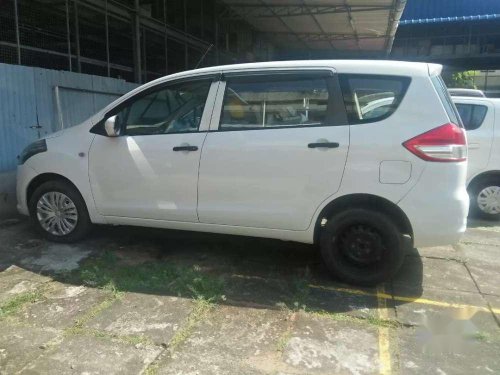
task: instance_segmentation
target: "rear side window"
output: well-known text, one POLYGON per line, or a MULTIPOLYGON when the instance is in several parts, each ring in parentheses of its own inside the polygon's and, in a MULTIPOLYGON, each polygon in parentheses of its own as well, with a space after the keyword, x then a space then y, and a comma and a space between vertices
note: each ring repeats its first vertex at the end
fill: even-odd
POLYGON ((459 113, 464 126, 466 130, 474 130, 479 128, 483 122, 486 115, 488 109, 486 106, 482 105, 467 104, 461 103, 456 103, 456 107, 459 113))
POLYGON ((446 86, 440 75, 434 75, 436 76, 431 76, 431 80, 437 92, 446 111, 451 122, 462 127, 463 125, 457 110, 450 96, 446 86))
POLYGON ((303 75, 287 75, 283 77, 235 77, 227 79, 224 100, 219 130, 240 130, 303 126, 322 126, 326 124, 330 97, 326 78, 315 76, 308 77, 303 75))
POLYGON ((348 118, 350 124, 356 124, 373 122, 382 120, 388 117, 395 112, 402 100, 407 90, 410 81, 409 77, 396 76, 374 75, 342 74, 339 76, 348 118))

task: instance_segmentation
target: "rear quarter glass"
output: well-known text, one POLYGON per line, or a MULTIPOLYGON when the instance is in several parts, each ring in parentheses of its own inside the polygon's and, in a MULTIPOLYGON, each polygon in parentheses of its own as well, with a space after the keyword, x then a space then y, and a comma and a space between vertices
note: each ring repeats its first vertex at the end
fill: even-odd
POLYGON ((396 111, 405 95, 411 81, 410 77, 401 76, 379 75, 355 74, 340 74, 339 77, 345 106, 348 118, 350 124, 359 124, 375 122, 383 120, 389 117, 396 111))
POLYGON ((461 127, 464 127, 457 109, 450 96, 447 88, 445 84, 440 75, 432 75, 431 78, 432 83, 444 107, 451 122, 461 127))

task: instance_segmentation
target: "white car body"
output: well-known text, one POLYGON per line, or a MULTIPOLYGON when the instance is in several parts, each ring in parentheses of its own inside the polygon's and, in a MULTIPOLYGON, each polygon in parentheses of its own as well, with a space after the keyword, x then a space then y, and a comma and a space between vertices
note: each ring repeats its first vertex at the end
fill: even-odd
MULTIPOLYGON (((500 182, 500 98, 474 97, 452 97, 452 99, 460 110, 467 107, 476 106, 484 108, 485 112, 476 122, 473 126, 468 123, 471 120, 463 118, 467 132, 468 144, 468 162, 467 185, 470 189, 471 200, 476 199, 476 194, 474 186, 486 179, 496 182, 496 187, 500 182)), ((495 199, 497 206, 500 206, 500 196, 495 199)))
POLYGON ((212 67, 170 75, 148 83, 125 95, 78 126, 60 131, 46 138, 47 150, 30 157, 18 169, 18 210, 28 216, 28 195, 33 189, 29 184, 57 175, 69 180, 82 195, 92 222, 98 224, 131 225, 264 237, 308 243, 314 243, 319 221, 325 208, 350 197, 376 197, 401 210, 410 227, 414 247, 445 245, 457 242, 465 230, 469 199, 465 187, 467 163, 463 161, 442 163, 425 161, 408 151, 402 144, 412 138, 451 121, 429 77, 441 72, 439 65, 388 61, 327 60, 261 63, 212 67), (211 83, 198 132, 142 136, 108 137, 90 132, 92 128, 104 120, 106 115, 116 107, 144 91, 179 79, 217 74, 284 72, 296 70, 329 72, 334 76, 345 74, 364 74, 411 77, 411 82, 397 110, 388 117, 373 123, 337 126, 289 127, 263 130, 218 131, 226 82, 216 79, 211 83), (332 149, 310 149, 308 143, 325 141, 338 142, 339 147, 332 149), (198 152, 173 152, 173 147, 186 144, 198 146, 198 152))

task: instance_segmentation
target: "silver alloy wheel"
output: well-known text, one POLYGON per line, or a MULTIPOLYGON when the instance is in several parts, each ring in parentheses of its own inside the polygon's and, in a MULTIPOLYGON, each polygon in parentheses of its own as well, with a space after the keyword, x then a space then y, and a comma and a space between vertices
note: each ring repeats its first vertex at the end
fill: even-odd
POLYGON ((62 236, 71 233, 76 227, 78 220, 78 214, 77 209, 73 201, 66 195, 60 192, 47 192, 41 196, 37 203, 36 212, 38 221, 45 231, 56 236, 62 236))
POLYGON ((480 191, 477 197, 477 203, 479 208, 485 213, 494 215, 496 214, 500 214, 500 186, 488 186, 480 191))

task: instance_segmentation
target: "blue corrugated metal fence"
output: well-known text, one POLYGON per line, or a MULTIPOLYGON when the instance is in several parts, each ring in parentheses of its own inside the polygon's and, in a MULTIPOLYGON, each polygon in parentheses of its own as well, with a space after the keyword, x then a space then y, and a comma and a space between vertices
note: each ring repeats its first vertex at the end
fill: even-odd
POLYGON ((123 80, 83 74, 4 64, 0 64, 0 173, 15 169, 16 163, 16 157, 27 144, 39 138, 65 127, 69 127, 78 124, 123 94, 138 86, 123 80))

